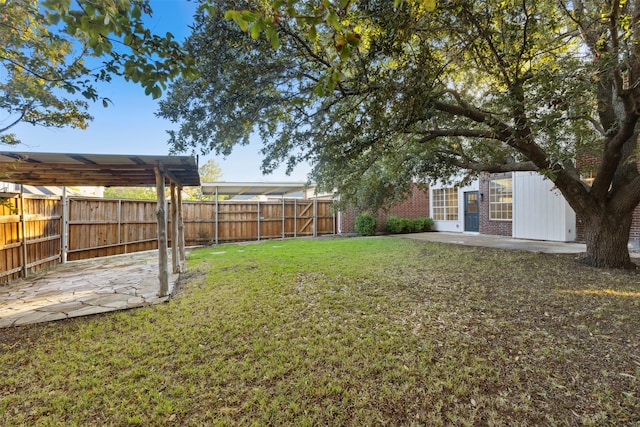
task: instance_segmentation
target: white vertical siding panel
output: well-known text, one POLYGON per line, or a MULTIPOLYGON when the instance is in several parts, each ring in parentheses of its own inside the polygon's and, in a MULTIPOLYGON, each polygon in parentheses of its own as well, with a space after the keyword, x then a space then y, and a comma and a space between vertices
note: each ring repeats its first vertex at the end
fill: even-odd
POLYGON ((513 233, 514 237, 540 240, 571 241, 575 239, 575 214, 559 191, 555 189, 553 183, 536 173, 530 172, 513 173, 514 212, 513 217, 513 233))

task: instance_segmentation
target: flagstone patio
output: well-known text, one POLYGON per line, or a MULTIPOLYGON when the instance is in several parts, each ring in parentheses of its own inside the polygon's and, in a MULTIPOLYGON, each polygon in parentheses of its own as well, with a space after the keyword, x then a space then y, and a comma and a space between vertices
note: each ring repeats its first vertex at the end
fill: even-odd
MULTIPOLYGON (((8 285, 0 285, 0 329, 34 323, 44 322, 138 307, 165 302, 170 296, 159 297, 158 260, 157 250, 71 262, 59 265, 49 271, 15 281, 8 285)), ((169 274, 169 296, 173 291, 180 274, 169 274)))

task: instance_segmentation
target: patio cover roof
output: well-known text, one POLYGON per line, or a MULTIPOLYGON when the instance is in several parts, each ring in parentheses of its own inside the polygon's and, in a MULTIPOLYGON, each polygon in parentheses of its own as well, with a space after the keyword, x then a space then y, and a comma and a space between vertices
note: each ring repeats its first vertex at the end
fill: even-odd
POLYGON ((202 193, 211 195, 216 194, 216 188, 218 195, 251 195, 280 196, 306 190, 315 187, 315 184, 309 184, 305 182, 212 182, 212 183, 202 183, 202 193))
POLYGON ((0 180, 22 184, 37 185, 80 186, 84 185, 103 186, 156 186, 154 167, 158 165, 163 174, 180 186, 200 186, 200 181, 197 164, 194 157, 190 156, 115 155, 107 154, 38 153, 34 152, 18 152, 0 151, 0 180))

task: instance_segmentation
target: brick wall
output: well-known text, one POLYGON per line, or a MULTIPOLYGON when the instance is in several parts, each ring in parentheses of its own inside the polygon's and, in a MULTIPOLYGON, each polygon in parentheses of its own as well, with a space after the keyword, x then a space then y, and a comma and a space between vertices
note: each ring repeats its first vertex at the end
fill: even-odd
POLYGON ((512 236, 512 221, 490 220, 489 217, 489 181, 492 179, 509 178, 513 175, 511 173, 491 174, 484 173, 480 175, 479 182, 479 190, 481 194, 480 211, 480 233, 483 234, 505 236, 512 236))
MULTIPOLYGON (((430 216, 429 193, 428 188, 419 186, 414 183, 411 196, 403 202, 392 206, 388 211, 382 210, 378 211, 377 215, 378 221, 378 231, 383 231, 386 220, 389 216, 395 216, 403 218, 418 218, 430 216)), ((341 212, 341 233, 355 233, 355 219, 359 212, 356 213, 353 208, 349 208, 341 212)))
POLYGON ((353 208, 350 207, 340 212, 340 223, 338 228, 341 233, 347 233, 345 234, 355 233, 355 219, 357 215, 353 208))

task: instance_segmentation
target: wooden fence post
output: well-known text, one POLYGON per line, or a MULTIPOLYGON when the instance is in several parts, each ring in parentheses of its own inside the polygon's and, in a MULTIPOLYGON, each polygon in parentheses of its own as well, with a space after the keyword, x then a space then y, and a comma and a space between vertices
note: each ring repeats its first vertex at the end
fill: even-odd
MULTIPOLYGON (((122 237, 121 233, 122 223, 122 200, 118 198, 117 213, 117 243, 120 244, 122 243, 122 237)), ((125 254, 126 252, 126 245, 125 247, 125 254)))
POLYGON ((260 201, 258 201, 257 204, 257 240, 260 241, 261 234, 260 225, 260 201))
POLYGON ((215 244, 218 245, 219 241, 219 216, 218 187, 216 187, 215 194, 215 244))
POLYGON ((183 210, 182 195, 182 187, 178 186, 177 190, 178 218, 178 224, 179 262, 179 271, 182 272, 186 271, 186 264, 185 243, 184 220, 183 210))
POLYGON ((337 220, 335 206, 335 200, 334 202, 333 200, 334 204, 332 207, 333 219, 333 224, 332 222, 333 228, 333 234, 336 235, 336 222, 337 220))
POLYGON ((28 277, 28 270, 27 247, 26 222, 26 218, 24 198, 24 187, 21 183, 20 188, 20 216, 22 236, 22 264, 23 277, 26 278, 28 277))
POLYGON ((69 243, 68 244, 69 234, 69 200, 67 194, 67 186, 63 187, 62 204, 61 234, 61 263, 64 264, 67 262, 68 253, 68 249, 69 243))
POLYGON ((179 233, 177 197, 176 192, 177 187, 175 183, 171 182, 170 186, 171 220, 171 228, 172 232, 171 236, 172 260, 172 269, 173 273, 179 273, 179 233))
POLYGON ((318 202, 317 193, 314 200, 314 219, 313 236, 317 238, 318 232, 318 202))

